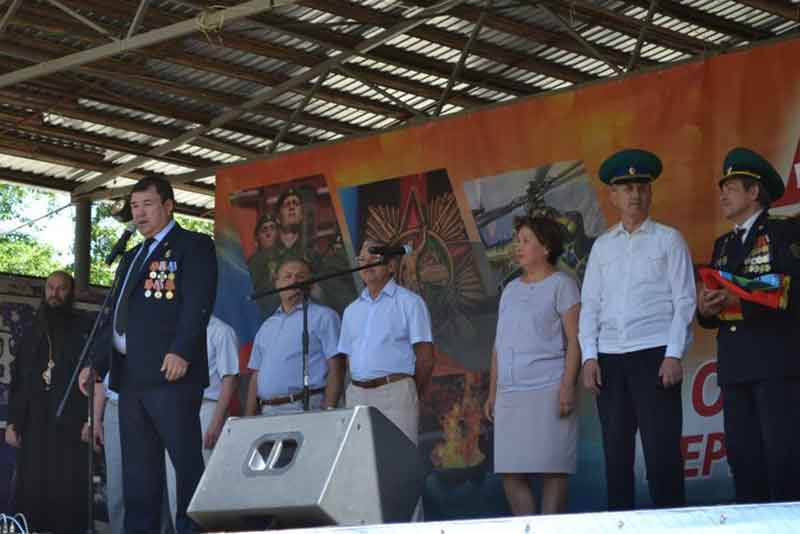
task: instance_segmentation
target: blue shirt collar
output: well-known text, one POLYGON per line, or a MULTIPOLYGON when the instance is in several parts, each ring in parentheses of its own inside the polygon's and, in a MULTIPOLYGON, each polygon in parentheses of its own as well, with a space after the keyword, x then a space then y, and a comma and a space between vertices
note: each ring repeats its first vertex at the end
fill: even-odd
POLYGON ((166 235, 173 229, 176 224, 175 220, 173 218, 168 224, 153 237, 156 242, 154 245, 160 244, 166 235))
MULTIPOLYGON (((397 284, 393 276, 385 285, 381 290, 380 294, 376 300, 380 299, 381 295, 385 294, 389 297, 394 297, 397 291, 397 284)), ((374 302, 368 289, 366 286, 361 293, 360 298, 369 302, 374 302)))
MULTIPOLYGON (((281 316, 290 316, 297 312, 302 312, 302 301, 293 308, 291 312, 287 313, 283 310, 282 304, 278 304, 277 309, 273 312, 272 316, 278 317, 281 316)), ((313 300, 309 299, 308 307, 310 313, 312 308, 314 304, 313 300)))

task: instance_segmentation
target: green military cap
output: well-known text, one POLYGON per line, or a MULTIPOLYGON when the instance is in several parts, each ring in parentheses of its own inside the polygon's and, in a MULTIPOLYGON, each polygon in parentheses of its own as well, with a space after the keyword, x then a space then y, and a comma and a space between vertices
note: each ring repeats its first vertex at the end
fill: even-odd
POLYGON ((722 177, 719 181, 719 185, 732 178, 750 178, 760 183, 768 193, 772 201, 779 199, 784 194, 785 188, 783 180, 772 164, 759 154, 747 148, 738 147, 729 151, 723 163, 722 177))
POLYGON ((290 196, 297 196, 301 203, 302 203, 304 199, 302 194, 300 190, 294 187, 290 187, 282 192, 279 196, 276 203, 278 210, 282 207, 283 202, 290 196))
POLYGON ((270 212, 264 212, 259 218, 257 223, 255 227, 255 231, 256 233, 261 229, 263 225, 269 222, 272 222, 278 225, 278 221, 275 215, 270 212))
POLYGON ((648 151, 639 149, 627 149, 616 152, 603 162, 598 172, 600 178, 606 185, 614 185, 635 182, 643 183, 655 180, 662 173, 662 163, 656 155, 648 151))

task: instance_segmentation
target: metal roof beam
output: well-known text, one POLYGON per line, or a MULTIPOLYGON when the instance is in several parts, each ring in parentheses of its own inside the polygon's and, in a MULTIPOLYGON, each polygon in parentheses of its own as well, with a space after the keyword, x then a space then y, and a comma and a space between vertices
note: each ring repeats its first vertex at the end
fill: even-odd
POLYGON ((330 68, 318 76, 311 91, 306 94, 301 102, 292 112, 289 118, 284 123, 268 147, 266 152, 271 154, 275 151, 285 135, 297 118, 307 106, 323 82, 330 72, 330 68))
MULTIPOLYGON (((80 67, 75 71, 119 83, 121 78, 128 77, 131 84, 172 95, 188 97, 198 102, 230 107, 237 105, 242 100, 243 96, 211 89, 196 88, 169 80, 157 79, 150 75, 138 62, 109 58, 90 65, 80 67)), ((72 50, 65 46, 47 42, 27 42, 28 46, 24 48, 14 44, 0 41, 0 51, 4 50, 14 57, 34 62, 46 61, 51 57, 51 53, 68 53, 72 50)), ((370 131, 370 129, 348 123, 311 114, 306 114, 298 117, 298 122, 317 129, 345 135, 370 131)), ((254 111, 267 116, 284 119, 291 115, 291 111, 280 106, 266 105, 254 111)), ((38 19, 26 13, 20 16, 20 20, 35 26, 38 19)), ((188 64, 192 68, 197 68, 197 63, 202 63, 202 59, 195 59, 194 64, 188 64)), ((307 141, 292 143, 294 144, 307 144, 307 141)), ((264 79, 257 82, 263 84, 264 79)), ((231 130, 237 130, 232 125, 231 130)))
MULTIPOLYGON (((600 7, 587 0, 571 0, 567 2, 560 0, 526 0, 531 3, 545 4, 553 10, 563 16, 568 16, 582 22, 611 29, 634 38, 638 36, 641 20, 604 7, 600 7)), ((651 30, 652 39, 662 46, 688 54, 693 55, 713 48, 715 46, 702 40, 670 29, 654 26, 651 30)))
MULTIPOLYGON (((0 167, 0 181, 16 184, 21 184, 34 187, 40 187, 48 189, 67 193, 71 193, 74 189, 78 182, 73 182, 63 179, 53 177, 42 174, 0 167)), ((209 209, 180 203, 176 203, 176 212, 193 216, 212 219, 214 217, 208 217, 209 209)), ((178 189, 178 185, 174 188, 178 189)))
MULTIPOLYGON (((237 33, 225 34, 223 47, 273 59, 279 59, 293 65, 310 68, 329 58, 326 55, 274 44, 268 41, 248 38, 237 33)), ((370 79, 381 85, 418 96, 435 99, 439 96, 439 89, 408 78, 376 70, 353 66, 353 70, 360 70, 364 78, 370 79)), ((339 92, 322 87, 318 93, 337 103, 391 117, 397 116, 398 110, 376 111, 377 102, 368 102, 352 95, 344 101, 339 92)), ((464 107, 471 107, 493 103, 491 99, 473 97, 465 93, 453 96, 453 102, 464 107)), ((335 34, 338 38, 336 44, 329 42, 320 43, 324 51, 333 48, 344 51, 357 45, 360 41, 351 39, 343 35, 335 34)), ((83 0, 102 13, 113 13, 118 4, 111 5, 100 0, 83 0)), ((263 79, 254 81, 263 85, 277 85, 286 80, 274 81, 276 77, 266 72, 263 79)), ((151 11, 151 18, 159 22, 168 23, 173 16, 162 12, 151 11)), ((310 88, 310 84, 292 92, 306 93, 310 88)), ((449 67, 439 72, 445 72, 444 77, 449 74, 449 67)), ((301 37, 305 40, 313 40, 311 36, 301 37)), ((397 65, 397 59, 387 61, 397 65)), ((400 114, 399 118, 406 119, 406 114, 400 114)), ((126 0, 120 0, 120 4, 125 4, 126 0)), ((395 22, 404 20, 398 17, 395 22)), ((204 68, 198 64, 197 69, 204 68)), ((150 48, 145 53, 150 54, 150 48)), ((165 61, 171 60, 166 56, 165 61)), ((421 56, 412 56, 421 59, 421 56)))
POLYGON ((616 64, 610 61, 596 48, 576 30, 559 14, 549 7, 539 3, 539 8, 548 14, 559 23, 569 35, 585 48, 589 55, 597 59, 605 64, 619 76, 623 76, 624 72, 616 64))
POLYGON ((454 67, 451 75, 448 80, 447 84, 435 106, 434 115, 440 116, 444 106, 460 73, 464 66, 473 44, 477 38, 484 24, 487 12, 492 8, 493 0, 486 0, 484 9, 478 19, 474 24, 472 31, 468 40, 462 50, 458 61, 454 67))
MULTIPOLYGON (((198 180, 215 176, 218 171, 226 167, 239 164, 226 164, 213 166, 185 173, 172 175, 161 175, 165 180, 169 181, 175 189, 183 189, 188 184, 194 183, 198 180)), ((125 187, 104 188, 96 189, 90 193, 80 194, 73 194, 73 199, 79 199, 102 200, 119 198, 130 193, 132 186, 123 186, 125 187)))
POLYGON ((67 14, 84 25, 116 42, 119 40, 104 28, 71 8, 63 4, 57 0, 45 0, 46 2, 67 14))
POLYGON ((650 2, 644 23, 641 26, 634 49, 631 54, 630 60, 627 65, 626 71, 629 72, 635 67, 640 55, 641 48, 643 43, 645 33, 652 22, 653 16, 660 0, 650 0, 650 2))
MULTIPOLYGON (((575 82, 589 80, 591 76, 574 69, 517 52, 491 43, 479 41, 470 46, 476 54, 497 62, 513 63, 528 70, 545 73, 550 76, 575 82)), ((327 48, 332 47, 343 50, 351 48, 359 42, 357 37, 322 28, 312 29, 293 29, 290 23, 293 19, 270 14, 251 18, 266 27, 297 38, 310 41, 327 48)), ((412 71, 448 78, 453 67, 445 61, 429 57, 423 54, 406 51, 399 46, 386 45, 376 48, 370 54, 371 58, 412 71)), ((463 68, 463 81, 492 90, 514 95, 527 95, 535 92, 535 88, 509 79, 487 76, 485 72, 463 68)), ((315 9, 322 8, 337 15, 342 9, 345 16, 357 16, 367 24, 378 22, 377 26, 387 28, 403 19, 390 14, 380 14, 376 18, 369 9, 342 3, 334 3, 324 0, 314 0, 315 9)), ((428 25, 408 31, 408 35, 429 41, 442 46, 463 50, 468 39, 458 33, 445 31, 428 25)), ((311 0, 306 0, 304 4, 310 5, 311 0)))
MULTIPOLYGON (((0 90, 0 96, 6 103, 25 108, 32 109, 38 113, 55 113, 70 118, 84 121, 121 130, 127 130, 163 139, 168 139, 180 134, 182 130, 178 128, 164 126, 142 120, 133 119, 83 107, 76 102, 58 101, 58 96, 54 97, 36 94, 30 86, 26 86, 26 91, 22 93, 8 89, 0 90)), ((236 145, 220 141, 214 138, 206 136, 192 142, 193 146, 215 150, 222 153, 233 154, 249 159, 258 157, 257 153, 236 145)))
MULTIPOLYGON (((281 85, 256 91, 245 103, 218 116, 207 125, 195 127, 178 137, 150 151, 148 155, 157 155, 166 153, 211 130, 220 127, 256 107, 271 100, 312 79, 334 66, 342 63, 354 56, 364 54, 393 38, 425 22, 424 20, 406 20, 379 34, 363 41, 352 51, 340 53, 288 81, 281 85)), ((140 156, 83 184, 75 192, 84 193, 101 186, 123 173, 127 172, 150 160, 149 156, 140 156)), ((466 0, 443 0, 435 6, 422 11, 430 13, 442 13, 466 0)))
MULTIPOLYGON (((213 118, 213 114, 178 108, 140 95, 118 94, 107 88, 96 89, 93 84, 79 84, 66 91, 75 95, 93 99, 98 101, 151 113, 157 113, 164 116, 192 123, 205 123, 213 118)), ((102 68, 92 65, 80 67, 79 72, 116 84, 125 83, 131 86, 159 92, 166 92, 174 95, 188 97, 200 102, 211 102, 221 106, 233 107, 242 97, 234 99, 226 96, 224 102, 210 100, 208 91, 194 91, 183 86, 155 79, 145 75, 137 74, 134 70, 126 71, 119 66, 107 65, 102 68)), ((229 126, 231 130, 254 137, 267 139, 278 130, 246 121, 237 121, 229 126)), ((0 41, 0 53, 30 61, 35 61, 42 56, 43 52, 0 41)), ((287 142, 299 146, 307 145, 316 142, 316 138, 292 133, 287 142)), ((259 110, 248 110, 255 112, 259 110)))
MULTIPOLYGON (((38 113, 22 112, 12 112, 8 110, 0 109, 0 134, 6 127, 10 130, 24 131, 29 133, 92 146, 107 150, 128 154, 137 155, 145 154, 152 145, 145 143, 123 140, 115 137, 90 133, 83 130, 56 125, 44 121, 38 113)), ((178 152, 160 156, 156 159, 164 162, 192 169, 217 164, 216 160, 200 156, 195 156, 178 152)))
MULTIPOLYGON (((674 0, 660 0, 657 9, 658 13, 696 25, 729 36, 738 41, 754 41, 768 38, 773 35, 769 32, 756 28, 716 15, 711 14, 697 8, 682 4, 674 0)), ((629 4, 647 9, 651 0, 625 0, 629 4)))
MULTIPOLYGON (((209 49, 218 47, 210 45, 201 37, 190 36, 185 39, 169 42, 159 46, 133 51, 136 56, 143 61, 155 59, 201 71, 217 74, 233 79, 239 79, 263 85, 278 85, 290 77, 275 71, 266 71, 216 59, 201 52, 189 53, 184 51, 183 46, 207 45, 209 49)), ((46 34, 65 33, 82 38, 89 44, 93 46, 101 43, 95 43, 96 35, 89 36, 82 26, 75 24, 70 20, 61 17, 60 13, 38 6, 26 5, 25 10, 17 16, 23 22, 30 27, 43 29, 46 34)), ((405 111, 384 102, 349 94, 344 91, 323 87, 316 93, 320 99, 392 118, 404 119, 409 116, 405 111)), ((96 13, 110 19, 123 20, 137 5, 125 0, 118 0, 112 4, 95 0, 81 0, 82 4, 90 8, 96 13)), ((176 18, 151 8, 148 12, 147 22, 167 26, 174 23, 176 18)), ((269 115, 278 110, 284 111, 283 116, 288 116, 290 112, 274 105, 263 111, 269 115)), ((294 92, 301 95, 310 91, 311 85, 307 84, 294 92)), ((234 37, 225 35, 225 44, 234 44, 239 40, 234 37)), ((262 55, 269 52, 254 46, 250 52, 262 55)), ((65 51, 58 49, 63 54, 71 53, 75 50, 65 51)), ((92 66, 100 66, 104 62, 97 62, 92 66)), ((300 117, 298 122, 304 122, 304 117, 300 117)))
MULTIPOLYGON (((473 53, 496 62, 504 63, 539 74, 574 83, 580 83, 592 80, 596 77, 571 67, 531 55, 523 54, 488 42, 476 41, 471 46, 473 53)), ((352 4, 346 4, 333 0, 302 0, 303 5, 335 14, 340 14, 370 24, 387 27, 397 22, 398 17, 352 4)), ((398 64, 405 60, 404 68, 414 68, 408 63, 416 63, 420 66, 414 70, 432 73, 441 76, 449 77, 452 70, 448 64, 444 72, 439 62, 418 54, 415 59, 408 58, 408 53, 393 47, 383 47, 374 51, 371 57, 387 63, 398 64)), ((481 71, 463 70, 462 77, 464 82, 477 86, 482 86, 505 93, 526 95, 536 93, 536 87, 497 77, 481 71)), ((460 34, 425 25, 407 33, 411 36, 454 49, 463 50, 468 40, 460 34)), ((329 36, 334 32, 319 30, 318 34, 323 35, 326 42, 335 41, 329 36)), ((414 0, 413 3, 422 6, 430 6, 434 0, 414 0)), ((289 32, 278 25, 275 29, 301 37, 310 33, 289 32)), ((339 35, 335 40, 340 42, 348 37, 339 35)), ((259 21, 268 17, 259 17, 259 21)), ((271 15, 269 19, 276 18, 271 15)))
POLYGON ((134 17, 129 27, 126 38, 129 39, 133 36, 138 29, 144 17, 147 8, 151 0, 141 0, 134 17))
MULTIPOLYGON (((136 36, 93 48, 12 72, 0 76, 0 88, 90 63, 108 57, 139 48, 151 46, 195 32, 199 30, 198 19, 192 19, 143 33, 136 36)), ((211 12, 203 17, 203 25, 211 27, 269 10, 281 5, 294 3, 298 0, 251 0, 236 6, 221 10, 211 12)))
POLYGON ((8 23, 17 11, 22 1, 23 0, 12 0, 12 1, 5 13, 0 21, 0 35, 4 32, 6 27, 8 23))
POLYGON ((736 0, 740 3, 780 17, 800 23, 800 4, 793 4, 789 2, 781 0, 736 0))
MULTIPOLYGON (((586 51, 584 47, 570 36, 526 23, 507 17, 499 15, 495 12, 487 15, 485 22, 486 26, 510 35, 517 36, 547 46, 585 55, 586 51)), ((602 52, 603 56, 618 65, 627 64, 627 54, 612 47, 596 44, 595 48, 602 52)), ((476 20, 480 15, 481 9, 468 5, 463 5, 452 10, 451 14, 465 20, 476 20)), ((425 6, 433 0, 412 0, 414 4, 425 6)), ((641 62, 653 65, 658 63, 650 60, 645 60, 641 62)), ((307 0, 301 0, 302 4, 307 0)))
POLYGON ((356 74, 348 68, 343 65, 339 65, 335 67, 338 71, 355 80, 366 85, 375 92, 390 100, 410 113, 415 117, 420 118, 428 117, 426 114, 409 105, 379 85, 369 80, 362 79, 356 74))

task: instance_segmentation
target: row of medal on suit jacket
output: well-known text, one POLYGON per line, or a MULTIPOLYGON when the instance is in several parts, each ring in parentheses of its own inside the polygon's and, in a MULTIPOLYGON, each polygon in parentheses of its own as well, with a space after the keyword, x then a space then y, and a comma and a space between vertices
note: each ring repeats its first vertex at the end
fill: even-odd
POLYGON ((150 262, 148 275, 145 279, 144 286, 144 294, 145 298, 153 298, 158 299, 165 298, 170 301, 175 297, 176 285, 175 281, 177 268, 177 262, 173 260, 169 261, 165 260, 150 262))

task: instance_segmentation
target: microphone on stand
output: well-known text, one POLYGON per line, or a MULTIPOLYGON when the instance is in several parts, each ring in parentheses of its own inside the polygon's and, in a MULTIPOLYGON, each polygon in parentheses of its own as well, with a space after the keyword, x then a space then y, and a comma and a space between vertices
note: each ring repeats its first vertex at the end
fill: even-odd
POLYGON ((129 240, 137 228, 136 224, 131 221, 127 225, 125 229, 110 252, 106 257, 105 262, 109 266, 116 260, 117 256, 124 252, 129 240))
POLYGON ((385 246, 373 246, 368 249, 371 254, 380 255, 385 258, 387 257, 407 255, 411 254, 412 250, 411 246, 404 244, 403 245, 385 246))

